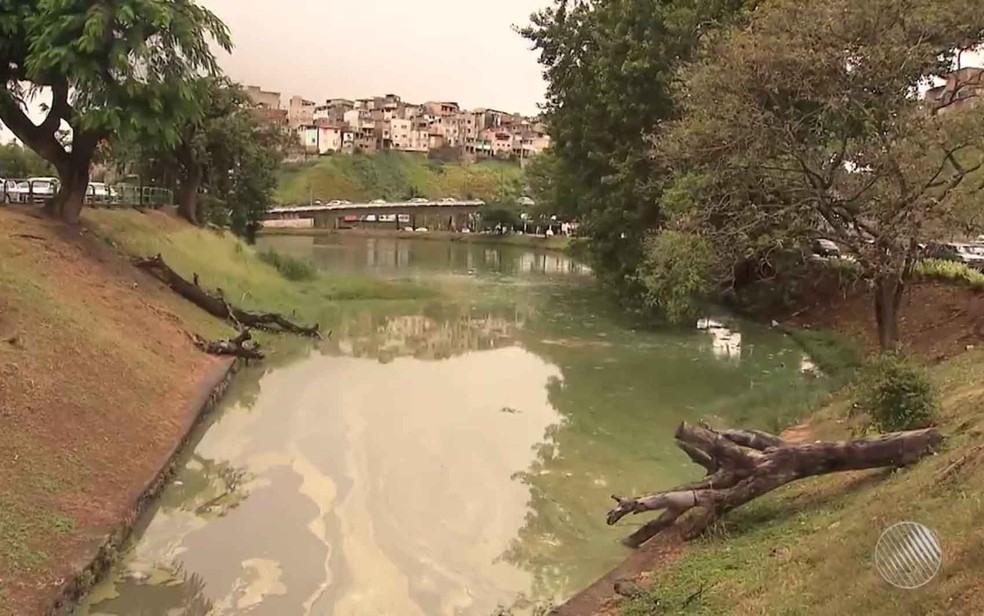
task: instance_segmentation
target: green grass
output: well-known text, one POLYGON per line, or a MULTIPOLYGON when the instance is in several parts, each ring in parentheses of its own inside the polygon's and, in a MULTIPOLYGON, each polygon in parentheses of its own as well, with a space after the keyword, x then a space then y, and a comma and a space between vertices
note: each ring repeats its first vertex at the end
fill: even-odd
POLYGON ((345 199, 353 201, 366 201, 381 198, 393 201, 407 198, 412 195, 432 198, 453 197, 470 197, 488 200, 499 193, 504 185, 517 181, 523 176, 519 165, 501 161, 485 161, 477 163, 446 163, 430 160, 424 155, 398 152, 387 152, 373 155, 335 155, 322 158, 317 161, 286 165, 280 173, 276 198, 280 203, 301 203, 316 199, 320 200, 345 199))
POLYGON ((935 259, 927 259, 917 263, 913 272, 915 277, 922 280, 936 281, 963 286, 976 290, 984 290, 984 273, 971 268, 960 262, 935 259))
POLYGON ((864 361, 864 350, 856 341, 847 339, 842 335, 834 332, 820 331, 792 328, 786 328, 786 333, 803 348, 820 371, 833 379, 834 386, 839 389, 850 382, 864 361))
POLYGON ((317 278, 317 270, 313 264, 307 261, 269 249, 258 252, 258 257, 263 261, 273 266, 287 279, 293 281, 308 281, 317 278))
POLYGON ((39 541, 40 537, 48 539, 71 532, 74 528, 74 521, 67 517, 45 507, 40 507, 35 504, 15 500, 8 496, 0 494, 0 536, 0 559, 9 570, 15 572, 28 570, 45 561, 48 557, 39 541))
MULTIPOLYGON (((680 614, 789 615, 863 614, 877 616, 978 615, 984 595, 984 531, 984 500, 979 489, 984 483, 984 449, 980 445, 984 419, 979 410, 984 400, 984 388, 978 376, 984 354, 974 351, 934 367, 930 375, 942 398, 940 427, 947 439, 942 451, 904 469, 835 474, 796 482, 732 512, 704 537, 691 543, 679 559, 656 568, 645 595, 619 605, 624 616, 680 614), (940 538, 944 552, 943 568, 933 581, 916 591, 899 591, 882 580, 873 564, 873 550, 883 529, 902 520, 919 521, 931 527, 940 538), (701 597, 684 607, 687 597, 704 587, 701 597)), ((849 404, 848 391, 814 414, 816 438, 847 438, 851 427, 846 415, 849 404)))
MULTIPOLYGON (((221 288, 226 297, 246 309, 274 311, 297 315, 308 320, 317 318, 326 301, 414 299, 431 295, 432 291, 421 286, 406 282, 391 282, 359 274, 316 271, 308 279, 306 270, 300 281, 292 280, 281 269, 262 258, 257 250, 228 232, 194 227, 183 223, 161 211, 143 213, 131 210, 87 210, 83 219, 99 234, 109 238, 131 256, 147 256, 160 253, 171 267, 188 279, 197 272, 201 285, 210 288, 221 288)), ((304 267, 292 263, 286 266, 295 278, 304 267)))

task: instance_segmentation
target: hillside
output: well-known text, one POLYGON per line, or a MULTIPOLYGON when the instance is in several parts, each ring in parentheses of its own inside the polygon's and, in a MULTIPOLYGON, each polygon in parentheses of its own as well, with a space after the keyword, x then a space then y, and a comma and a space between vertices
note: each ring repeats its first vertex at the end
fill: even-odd
POLYGON ((280 174, 276 199, 280 203, 300 203, 316 200, 326 201, 337 199, 356 201, 367 201, 375 199, 399 200, 417 196, 434 198, 453 197, 491 199, 508 187, 517 187, 522 177, 522 171, 517 164, 500 161, 485 161, 471 164, 462 162, 446 163, 429 159, 421 154, 389 152, 373 155, 337 155, 322 158, 316 161, 286 165, 280 174))

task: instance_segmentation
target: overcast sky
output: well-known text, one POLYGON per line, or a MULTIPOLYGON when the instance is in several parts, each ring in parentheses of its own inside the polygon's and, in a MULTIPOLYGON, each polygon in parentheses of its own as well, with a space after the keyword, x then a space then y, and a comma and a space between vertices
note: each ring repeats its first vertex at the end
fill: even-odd
POLYGON ((222 65, 234 80, 282 92, 285 100, 294 93, 319 102, 332 97, 353 98, 395 93, 410 101, 453 100, 466 107, 487 107, 534 115, 545 91, 536 53, 511 27, 526 24, 531 13, 549 4, 546 0, 199 0, 228 24, 236 47, 232 55, 220 58, 222 65))

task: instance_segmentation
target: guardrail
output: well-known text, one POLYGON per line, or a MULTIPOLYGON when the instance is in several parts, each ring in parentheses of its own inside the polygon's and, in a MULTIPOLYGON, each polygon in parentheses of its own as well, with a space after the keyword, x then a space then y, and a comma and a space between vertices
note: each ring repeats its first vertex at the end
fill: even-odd
MULTIPOLYGON (((153 208, 174 204, 173 190, 158 187, 123 184, 111 184, 95 183, 89 185, 85 199, 86 204, 95 205, 133 207, 149 207, 153 208)), ((40 204, 50 199, 58 192, 59 184, 55 179, 8 179, 0 183, 0 203, 40 204)))

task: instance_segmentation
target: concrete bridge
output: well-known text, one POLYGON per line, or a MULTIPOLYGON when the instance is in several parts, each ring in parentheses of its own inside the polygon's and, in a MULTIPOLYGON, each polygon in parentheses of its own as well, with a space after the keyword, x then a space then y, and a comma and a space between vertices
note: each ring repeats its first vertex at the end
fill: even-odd
POLYGON ((468 226, 472 218, 485 203, 480 200, 463 200, 449 199, 435 200, 415 199, 410 201, 357 203, 333 202, 324 204, 273 207, 264 216, 264 227, 313 228, 341 229, 346 228, 377 228, 396 229, 425 227, 434 230, 462 229, 468 226))

